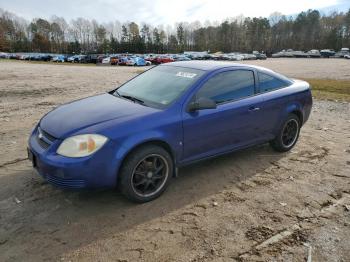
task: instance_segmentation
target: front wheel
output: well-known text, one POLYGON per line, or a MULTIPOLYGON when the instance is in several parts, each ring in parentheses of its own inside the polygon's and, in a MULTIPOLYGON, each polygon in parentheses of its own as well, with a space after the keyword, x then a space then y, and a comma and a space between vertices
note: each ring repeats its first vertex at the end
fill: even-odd
POLYGON ((169 153, 161 147, 154 145, 147 145, 149 146, 144 146, 131 153, 124 162, 119 175, 119 187, 122 193, 130 200, 141 203, 150 201, 160 196, 166 188, 173 175, 173 160, 169 153))
POLYGON ((275 150, 279 152, 284 152, 288 151, 293 148, 297 141, 299 137, 300 129, 300 119, 294 114, 290 114, 284 123, 276 138, 270 142, 270 144, 274 150, 275 150))

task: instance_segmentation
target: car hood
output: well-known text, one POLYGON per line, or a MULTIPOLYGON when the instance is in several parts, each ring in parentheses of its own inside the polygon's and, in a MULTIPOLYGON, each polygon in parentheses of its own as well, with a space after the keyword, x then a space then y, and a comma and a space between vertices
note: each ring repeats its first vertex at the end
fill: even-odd
POLYGON ((40 122, 40 126, 44 131, 57 138, 63 138, 82 129, 108 121, 123 118, 136 118, 148 114, 155 113, 156 109, 144 106, 131 101, 119 98, 107 93, 105 94, 90 97, 76 101, 60 106, 43 117, 40 122))

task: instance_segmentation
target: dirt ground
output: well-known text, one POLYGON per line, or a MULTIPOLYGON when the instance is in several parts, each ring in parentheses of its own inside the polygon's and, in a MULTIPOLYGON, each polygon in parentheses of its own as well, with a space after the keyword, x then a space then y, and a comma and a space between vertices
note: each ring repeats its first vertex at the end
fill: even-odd
MULTIPOLYGON (((59 190, 46 183, 32 170, 25 151, 28 135, 32 127, 46 112, 63 103, 109 90, 140 72, 141 68, 50 65, 0 61, 0 120, 1 126, 0 149, 0 261, 240 261, 306 261, 311 254, 312 261, 350 261, 350 104, 325 101, 315 101, 310 119, 302 129, 299 142, 291 152, 281 154, 273 152, 268 145, 263 145, 192 165, 180 170, 179 177, 173 180, 167 191, 158 199, 149 203, 138 205, 128 202, 117 192, 112 190, 73 192, 59 190)), ((348 60, 334 59, 271 59, 266 61, 253 61, 248 63, 261 65, 292 77, 350 79, 350 64, 348 60)))

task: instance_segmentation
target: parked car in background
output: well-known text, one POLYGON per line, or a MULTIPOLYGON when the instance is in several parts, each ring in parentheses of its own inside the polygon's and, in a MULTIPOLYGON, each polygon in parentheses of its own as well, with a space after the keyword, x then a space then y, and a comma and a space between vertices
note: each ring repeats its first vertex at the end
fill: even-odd
POLYGON ((9 55, 8 54, 4 52, 0 52, 0 58, 1 58, 5 59, 3 58, 9 58, 9 55))
POLYGON ((91 60, 91 56, 89 55, 73 55, 75 56, 68 57, 67 60, 68 62, 77 63, 89 63, 91 60))
POLYGON ((319 50, 313 49, 307 52, 307 56, 310 58, 320 58, 321 56, 321 52, 320 54, 319 50))
POLYGON ((106 56, 106 57, 102 59, 101 63, 104 64, 117 65, 119 61, 119 56, 115 55, 109 55, 111 56, 106 56))
POLYGON ((18 55, 18 59, 20 60, 37 61, 43 61, 48 62, 46 61, 51 61, 53 57, 51 54, 34 53, 30 53, 28 54, 24 54, 18 55))
POLYGON ((124 56, 120 57, 119 57, 118 61, 118 65, 124 66, 122 65, 127 65, 128 59, 128 57, 124 56))
MULTIPOLYGON (((212 58, 212 54, 208 54, 208 52, 204 51, 203 52, 191 51, 185 51, 183 54, 188 57, 192 60, 207 60, 212 58)), ((214 55, 215 57, 215 54, 214 55)))
POLYGON ((66 61, 66 57, 63 55, 57 55, 59 56, 55 56, 52 58, 52 62, 62 62, 62 63, 66 61))
POLYGON ((26 60, 33 61, 40 61, 40 54, 38 54, 32 53, 34 54, 29 54, 26 59, 26 60))
POLYGON ((97 59, 96 63, 102 63, 102 60, 107 57, 107 55, 99 54, 101 55, 97 55, 97 59))
POLYGON ((140 57, 136 56, 132 57, 127 58, 126 65, 133 66, 142 66, 151 65, 151 62, 149 61, 147 61, 140 57))
POLYGON ((218 60, 227 61, 230 59, 228 54, 221 54, 218 56, 218 60))
MULTIPOLYGON (((213 61, 219 60, 219 55, 215 54, 210 54, 210 60, 215 60, 213 61)), ((197 60, 193 57, 191 57, 192 60, 197 60)))
POLYGON ((17 55, 13 53, 11 54, 9 54, 8 57, 10 59, 17 59, 17 55))
POLYGON ((184 55, 182 55, 176 54, 175 56, 174 54, 172 58, 175 60, 173 61, 188 61, 192 60, 188 57, 184 55))
POLYGON ((85 55, 85 63, 92 63, 96 64, 97 63, 97 59, 98 55, 96 54, 88 54, 90 55, 85 55))
POLYGON ((90 61, 90 57, 87 55, 80 55, 78 58, 78 62, 81 63, 88 63, 90 61))
POLYGON ((26 54, 21 54, 19 55, 18 56, 18 60, 25 60, 30 56, 26 54))
POLYGON ((292 53, 295 58, 305 58, 309 57, 309 55, 303 51, 293 51, 292 53))
POLYGON ((75 55, 71 56, 67 58, 67 62, 70 62, 75 63, 79 61, 78 58, 79 60, 79 55, 75 55))
POLYGON ((255 60, 258 58, 253 54, 251 54, 246 53, 242 54, 243 56, 243 60, 255 60))
POLYGON ((146 54, 148 55, 144 55, 144 59, 147 61, 152 62, 150 63, 155 64, 155 58, 156 60, 157 56, 153 54, 146 54))
POLYGON ((294 51, 291 49, 287 49, 289 50, 283 50, 279 52, 272 54, 273 59, 274 58, 285 57, 294 57, 294 51))
POLYGON ((335 51, 332 49, 324 49, 320 51, 321 56, 324 57, 328 58, 335 55, 335 51))
POLYGON ((113 65, 118 65, 119 60, 119 56, 115 55, 111 55, 113 56, 110 56, 110 64, 113 65))
POLYGON ((312 98, 309 83, 302 81, 288 78, 265 68, 227 62, 182 61, 160 65, 148 70, 108 93, 78 100, 61 106, 46 114, 32 130, 28 143, 28 157, 32 162, 33 166, 44 179, 55 186, 72 189, 110 187, 118 186, 126 197, 137 202, 151 201, 161 195, 177 172, 178 168, 200 160, 259 144, 269 142, 275 151, 284 152, 292 149, 297 142, 301 128, 308 119, 312 105, 312 98))
POLYGON ((108 57, 103 58, 101 63, 104 64, 110 64, 111 60, 111 57, 108 56, 108 57))
POLYGON ((350 54, 347 54, 343 56, 345 57, 343 58, 350 59, 350 54))
POLYGON ((132 57, 128 57, 126 63, 127 66, 136 66, 137 65, 136 60, 136 58, 132 57))
POLYGON ((346 55, 350 54, 349 48, 342 48, 339 52, 335 53, 334 57, 341 58, 342 58, 346 55))
POLYGON ((266 60, 267 58, 266 54, 258 52, 259 51, 253 51, 253 55, 257 56, 256 57, 256 59, 261 60, 266 60))
POLYGON ((151 63, 157 64, 161 64, 165 63, 174 62, 175 60, 171 57, 167 55, 161 55, 157 57, 153 60, 153 62, 151 63))
POLYGON ((349 53, 350 51, 350 49, 348 48, 341 48, 340 52, 349 53))
POLYGON ((51 61, 53 56, 49 54, 45 54, 41 56, 40 61, 45 61, 46 62, 51 61))
POLYGON ((227 54, 228 60, 233 61, 240 61, 244 60, 244 56, 242 54, 238 53, 229 53, 227 54))

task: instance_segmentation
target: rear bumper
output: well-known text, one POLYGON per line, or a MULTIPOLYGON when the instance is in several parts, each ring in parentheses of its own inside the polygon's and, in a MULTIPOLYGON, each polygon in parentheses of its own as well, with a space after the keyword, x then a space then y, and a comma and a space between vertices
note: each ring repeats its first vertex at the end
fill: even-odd
POLYGON ((310 115, 312 110, 313 101, 311 93, 311 90, 309 90, 307 99, 306 100, 304 107, 304 113, 303 120, 303 124, 305 124, 309 118, 310 115))

